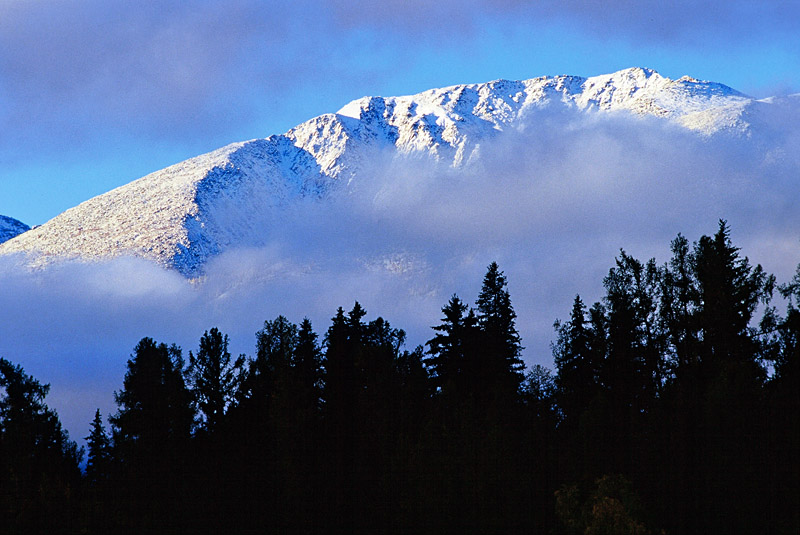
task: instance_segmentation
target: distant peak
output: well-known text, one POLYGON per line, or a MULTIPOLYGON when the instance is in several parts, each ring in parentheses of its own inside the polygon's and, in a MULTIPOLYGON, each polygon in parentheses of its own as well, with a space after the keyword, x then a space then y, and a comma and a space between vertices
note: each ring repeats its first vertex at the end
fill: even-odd
POLYGON ((11 217, 0 215, 0 243, 1 243, 17 236, 31 229, 29 226, 11 217))

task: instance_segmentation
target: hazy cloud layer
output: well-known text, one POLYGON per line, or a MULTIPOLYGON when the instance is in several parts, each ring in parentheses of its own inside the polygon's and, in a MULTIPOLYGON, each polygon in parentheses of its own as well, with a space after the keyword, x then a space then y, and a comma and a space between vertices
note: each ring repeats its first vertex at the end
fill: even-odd
POLYGON ((555 111, 481 146, 481 156, 472 166, 456 171, 422 159, 380 159, 353 184, 350 192, 321 202, 303 202, 287 209, 265 233, 264 247, 231 251, 210 262, 205 279, 194 284, 142 260, 124 259, 98 264, 65 263, 46 270, 28 271, 16 258, 0 257, 0 355, 22 364, 30 374, 54 386, 50 400, 76 438, 85 435, 96 406, 106 413, 113 409, 112 392, 121 386, 126 360, 137 341, 146 335, 193 350, 204 330, 216 326, 231 336, 234 352, 252 354, 256 329, 280 313, 297 322, 309 315, 321 336, 339 305, 348 310, 357 298, 373 318, 379 314, 409 332, 409 346, 426 342, 440 318, 440 309, 453 293, 473 303, 487 265, 495 259, 508 276, 528 362, 551 364, 549 349, 554 318, 566 316, 576 292, 591 303, 602 295, 601 281, 621 248, 643 260, 655 255, 661 263, 667 260, 669 242, 680 231, 691 240, 716 231, 718 218, 726 218, 743 253, 785 282, 800 259, 800 214, 797 210, 798 142, 796 98, 754 109, 750 118, 762 127, 751 137, 704 138, 658 120, 594 114, 579 116, 555 111))
POLYGON ((704 41, 721 40, 731 44, 758 36, 762 39, 774 39, 794 31, 800 18, 800 7, 788 2, 772 2, 757 4, 743 0, 708 0, 702 1, 682 0, 667 2, 652 0, 624 0, 612 2, 587 2, 583 0, 542 0, 535 2, 523 0, 503 0, 490 2, 483 0, 445 0, 433 3, 422 0, 384 0, 378 8, 368 9, 369 3, 335 0, 331 3, 340 23, 346 25, 375 25, 399 32, 429 36, 452 31, 478 31, 487 20, 505 19, 509 22, 537 23, 559 21, 577 24, 589 31, 609 37, 620 37, 645 43, 697 44, 704 41), (434 32, 432 21, 445 21, 449 23, 437 25, 434 32))
MULTIPOLYGON (((227 143, 239 136, 261 137, 287 129, 292 106, 305 113, 315 106, 295 101, 294 94, 324 87, 327 94, 336 94, 339 105, 382 87, 380 81, 420 68, 421 58, 447 54, 468 63, 475 37, 489 32, 529 34, 532 47, 541 29, 557 22, 611 42, 630 41, 641 47, 668 45, 679 51, 701 46, 716 53, 738 43, 779 43, 790 52, 800 52, 795 32, 800 15, 794 4, 709 1, 587 3, 576 1, 542 2, 462 0, 434 2, 385 0, 381 2, 345 1, 260 2, 255 0, 176 2, 164 0, 144 3, 112 3, 96 0, 68 0, 50 3, 13 1, 0 4, 0 124, 5 133, 0 152, 8 159, 16 154, 7 144, 32 141, 54 150, 59 144, 76 150, 95 136, 165 138, 180 135, 185 144, 227 143), (270 123, 283 128, 268 131, 270 123)), ((530 76, 558 73, 530 72, 530 76)), ((483 80, 449 80, 453 83, 483 80)))

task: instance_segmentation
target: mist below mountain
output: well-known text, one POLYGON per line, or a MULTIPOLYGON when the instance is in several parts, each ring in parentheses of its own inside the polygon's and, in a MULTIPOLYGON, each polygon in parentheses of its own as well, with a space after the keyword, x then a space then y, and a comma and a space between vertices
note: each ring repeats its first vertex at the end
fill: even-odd
POLYGON ((730 223, 733 241, 750 260, 787 282, 800 260, 797 179, 800 106, 795 96, 756 101, 724 86, 687 79, 672 82, 644 69, 593 78, 559 77, 446 88, 411 97, 361 99, 332 114, 313 119, 283 135, 233 145, 155 173, 85 203, 1 245, 0 270, 0 353, 53 387, 49 399, 75 437, 83 437, 96 407, 113 411, 112 392, 120 388, 129 352, 144 335, 194 351, 204 330, 216 326, 231 336, 231 353, 253 353, 257 329, 281 313, 297 323, 306 315, 322 333, 339 305, 349 309, 357 299, 372 318, 379 315, 407 331, 410 347, 427 341, 452 293, 474 303, 487 264, 496 260, 507 276, 527 362, 551 365, 552 321, 567 316, 576 292, 590 303, 602 295, 602 280, 622 247, 636 258, 668 261, 670 240, 680 231, 692 241, 716 231, 720 217, 730 223))

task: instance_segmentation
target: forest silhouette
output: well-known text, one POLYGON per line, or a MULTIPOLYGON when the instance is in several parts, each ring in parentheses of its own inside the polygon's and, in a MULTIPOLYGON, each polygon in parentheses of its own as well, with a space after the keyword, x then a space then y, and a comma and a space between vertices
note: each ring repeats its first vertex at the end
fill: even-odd
POLYGON ((186 357, 181 348, 145 337, 133 348, 120 389, 114 395, 117 409, 105 419, 98 409, 89 426, 85 453, 70 439, 45 399, 49 389, 6 358, 0 359, 0 533, 529 533, 584 534, 799 533, 800 527, 800 273, 782 285, 732 245, 728 225, 722 220, 715 234, 691 243, 679 234, 671 243, 672 256, 665 264, 638 261, 622 250, 603 281, 604 298, 588 307, 577 295, 566 319, 554 322, 553 371, 538 364, 526 370, 506 276, 495 262, 489 265, 474 307, 455 295, 441 309, 442 316, 426 345, 407 349, 405 332, 380 317, 371 320, 357 301, 348 312, 339 307, 321 336, 306 318, 299 325, 280 315, 257 332, 254 356, 230 355, 228 336, 211 327, 186 357))

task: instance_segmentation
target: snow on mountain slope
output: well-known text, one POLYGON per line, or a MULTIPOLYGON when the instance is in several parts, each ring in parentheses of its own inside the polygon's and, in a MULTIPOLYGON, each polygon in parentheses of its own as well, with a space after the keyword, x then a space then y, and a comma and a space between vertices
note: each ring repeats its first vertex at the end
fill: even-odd
POLYGON ((260 246, 260 228, 281 223, 275 218, 276 208, 304 196, 323 197, 334 184, 349 184, 375 155, 383 151, 396 154, 419 154, 456 167, 470 164, 482 142, 510 129, 534 125, 538 110, 559 105, 577 112, 622 112, 661 117, 709 136, 721 130, 743 132, 749 127, 742 117, 753 100, 723 85, 687 78, 672 81, 651 70, 635 68, 589 78, 569 76, 542 77, 523 81, 499 80, 482 84, 458 85, 400 97, 365 97, 349 103, 334 114, 325 114, 300 124, 283 135, 233 144, 161 170, 71 208, 43 225, 1 245, 0 253, 28 252, 36 264, 60 258, 95 259, 126 255, 148 258, 190 277, 201 275, 205 261, 229 247, 260 246))
POLYGON ((267 139, 233 144, 163 169, 69 209, 45 224, 4 245, 2 252, 26 251, 34 253, 34 262, 42 263, 60 257, 104 258, 125 255, 149 258, 189 276, 195 275, 205 259, 218 253, 227 246, 252 241, 259 231, 253 225, 260 211, 268 211, 294 197, 314 189, 320 174, 315 162, 283 137, 272 137, 267 139))
POLYGON ((29 230, 29 227, 23 223, 10 217, 0 215, 0 244, 29 230))

